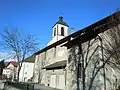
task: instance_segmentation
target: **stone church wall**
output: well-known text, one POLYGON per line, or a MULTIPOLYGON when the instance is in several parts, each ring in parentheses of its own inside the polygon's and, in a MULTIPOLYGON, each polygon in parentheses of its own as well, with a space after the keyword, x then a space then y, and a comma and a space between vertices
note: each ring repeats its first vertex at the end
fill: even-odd
MULTIPOLYGON (((90 61, 89 62, 85 70, 85 78, 86 88, 89 88, 91 84, 90 84, 92 79, 91 79, 96 71, 100 68, 99 72, 97 74, 94 79, 94 81, 92 85, 92 90, 104 90, 105 85, 104 84, 104 71, 102 67, 101 67, 103 64, 102 57, 102 53, 101 42, 99 38, 100 37, 97 37, 89 41, 82 43, 80 47, 79 42, 78 43, 78 44, 71 46, 72 47, 68 49, 69 54, 68 57, 67 70, 67 90, 76 90, 77 86, 77 70, 78 60, 80 64, 81 62, 82 64, 82 59, 84 59, 84 68, 85 68, 86 62, 90 61), (79 48, 81 47, 82 49, 79 48), (81 53, 82 50, 82 55, 81 53), (94 54, 92 53, 95 52, 94 54), (83 58, 82 56, 83 54, 83 58), (92 54, 92 58, 91 56, 92 54)), ((118 84, 119 79, 120 80, 119 74, 120 76, 119 70, 115 67, 113 67, 107 63, 105 65, 105 75, 106 89, 109 90, 114 90, 115 88, 115 84, 119 85, 118 84)), ((104 32, 99 34, 102 40, 102 45, 105 49, 109 50, 111 49, 109 45, 106 41, 107 39, 110 43, 111 41, 111 40, 107 34, 108 34, 109 30, 108 30, 104 32)), ((106 60, 110 57, 109 61, 113 60, 113 58, 108 55, 107 55, 105 50, 103 50, 104 58, 104 60, 106 60)), ((80 90, 82 89, 82 69, 79 74, 79 75, 81 74, 80 78, 78 79, 79 81, 80 86, 80 90)))

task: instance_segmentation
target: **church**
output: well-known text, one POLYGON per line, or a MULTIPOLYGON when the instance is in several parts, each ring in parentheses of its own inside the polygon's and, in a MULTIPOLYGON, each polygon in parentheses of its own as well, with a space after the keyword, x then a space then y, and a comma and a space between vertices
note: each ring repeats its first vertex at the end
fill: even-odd
POLYGON ((34 82, 39 82, 45 84, 47 86, 49 86, 55 88, 64 89, 66 84, 66 67, 65 69, 67 62, 67 47, 63 46, 62 46, 67 40, 66 41, 68 34, 68 27, 69 27, 66 22, 63 21, 63 17, 59 17, 59 20, 53 25, 52 29, 53 31, 52 36, 52 40, 48 42, 48 43, 47 47, 46 47, 39 51, 35 53, 36 55, 35 64, 34 69, 35 67, 34 74, 34 82))
POLYGON ((111 42, 112 40, 109 36, 105 37, 107 36, 111 29, 113 32, 113 28, 117 31, 120 26, 120 13, 119 11, 115 13, 91 25, 83 29, 69 35, 68 34, 68 30, 69 26, 63 19, 63 17, 59 17, 59 20, 53 25, 52 30, 52 37, 51 41, 49 41, 46 47, 34 53, 35 57, 34 69, 33 76, 33 82, 43 84, 47 86, 64 90, 82 90, 82 88, 87 88, 87 90, 116 90, 116 89, 120 84, 120 74, 118 69, 112 66, 108 62, 108 60, 111 61, 115 60, 114 56, 110 55, 110 57, 108 56, 108 52, 106 52, 111 49, 108 42, 112 43, 111 42), (104 51, 107 49, 109 50, 104 51), (108 47, 105 46, 108 45, 108 47))

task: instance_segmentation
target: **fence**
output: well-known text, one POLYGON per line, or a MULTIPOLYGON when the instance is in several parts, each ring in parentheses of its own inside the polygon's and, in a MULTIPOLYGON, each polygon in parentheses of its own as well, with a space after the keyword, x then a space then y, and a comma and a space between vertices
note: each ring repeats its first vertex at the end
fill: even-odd
POLYGON ((52 88, 52 87, 45 86, 43 84, 36 84, 36 83, 20 83, 20 82, 10 82, 10 81, 9 82, 8 81, 7 82, 5 82, 5 88, 8 88, 3 90, 61 90, 61 89, 52 88), (11 87, 9 88, 9 87, 11 87), (12 88, 10 89, 10 88, 12 88))
POLYGON ((15 82, 5 82, 5 87, 11 86, 19 89, 20 90, 34 90, 34 84, 29 83, 25 83, 15 82))

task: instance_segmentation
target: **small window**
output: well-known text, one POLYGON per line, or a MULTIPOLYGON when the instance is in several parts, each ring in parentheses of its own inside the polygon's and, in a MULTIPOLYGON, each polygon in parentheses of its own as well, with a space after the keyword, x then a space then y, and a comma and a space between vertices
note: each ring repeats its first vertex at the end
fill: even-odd
POLYGON ((61 30, 61 35, 64 36, 64 27, 62 27, 61 30))
POLYGON ((46 86, 51 86, 49 84, 46 86))
POLYGON ((56 28, 54 28, 54 36, 56 36, 56 28))

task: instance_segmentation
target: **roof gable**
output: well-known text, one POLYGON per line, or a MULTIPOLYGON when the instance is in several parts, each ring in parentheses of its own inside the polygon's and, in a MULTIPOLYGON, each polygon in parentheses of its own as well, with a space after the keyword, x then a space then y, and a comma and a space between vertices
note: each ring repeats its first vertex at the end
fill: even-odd
POLYGON ((6 67, 9 67, 9 65, 12 66, 17 67, 18 66, 18 62, 12 61, 11 62, 10 61, 6 67))

